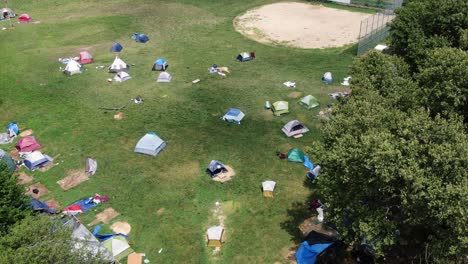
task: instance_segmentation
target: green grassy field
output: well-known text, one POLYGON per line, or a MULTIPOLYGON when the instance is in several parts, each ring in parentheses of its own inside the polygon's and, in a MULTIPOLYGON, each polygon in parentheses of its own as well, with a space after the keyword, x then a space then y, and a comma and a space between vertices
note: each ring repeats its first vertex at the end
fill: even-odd
MULTIPOLYGON (((145 252, 152 263, 284 263, 288 249, 298 241, 288 211, 298 203, 303 204, 312 191, 305 184, 305 167, 279 160, 275 155, 276 150, 286 151, 291 147, 303 148, 319 138, 317 113, 320 109, 306 110, 297 104, 298 99, 287 98, 291 90, 281 84, 288 80, 296 81, 300 92, 317 96, 322 107, 333 101, 326 94, 342 88, 322 84, 320 78, 325 71, 333 72, 336 84, 345 77, 356 47, 319 50, 305 50, 262 45, 244 37, 233 29, 232 19, 250 8, 275 1, 263 0, 228 1, 199 0, 195 1, 93 0, 71 1, 44 0, 28 2, 11 1, 10 6, 17 13, 28 12, 38 24, 15 25, 15 30, 1 30, 0 55, 3 62, 0 73, 0 125, 16 120, 22 129, 32 128, 47 155, 56 156, 60 164, 44 173, 34 171, 35 182, 42 182, 50 191, 43 200, 55 199, 65 206, 78 199, 97 193, 110 196, 111 201, 80 217, 84 223, 90 223, 96 213, 110 206, 121 214, 104 227, 105 232, 114 221, 128 221, 131 225, 130 241, 137 252, 145 252), (109 84, 105 80, 114 76, 105 69, 94 69, 100 65, 109 66, 114 58, 108 49, 115 40, 125 47, 120 57, 129 64, 136 64, 130 69, 131 80, 120 84, 109 84), (218 222, 212 212, 216 201, 220 201, 225 215, 226 241, 220 253, 213 255, 212 250, 206 247, 205 234, 207 227, 218 222), (66 192, 62 191, 56 181, 66 176, 70 170, 83 169, 86 156, 94 156, 99 164, 97 174, 88 181, 66 192), (77 56, 81 48, 88 48, 94 56, 95 64, 87 65, 84 74, 67 77, 59 69, 58 57, 77 56), (136 143, 145 133, 153 131, 167 141, 168 146, 160 155, 153 157, 132 153, 136 143), (211 180, 203 171, 212 158, 234 167, 236 174, 232 181, 222 184, 211 180), (287 139, 279 129, 291 119, 299 119, 312 129, 301 139, 287 139), (174 80, 170 83, 156 83, 157 73, 151 71, 152 64, 157 57, 167 58, 174 80), (266 101, 288 100, 291 114, 275 118, 263 107, 266 101), (219 119, 229 107, 239 107, 247 116, 240 126, 223 122, 219 119), (262 199, 261 184, 264 180, 278 181, 275 199, 262 199), (113 114, 97 108, 127 105, 124 120, 113 120, 113 114), (212 63, 229 67, 232 73, 225 78, 207 72, 212 63), (234 58, 240 51, 255 51, 258 59, 245 63, 237 62, 234 58), (148 34, 152 40, 145 44, 135 43, 130 37, 133 31, 148 34), (143 105, 130 104, 130 98, 140 95, 146 100, 143 105), (198 85, 190 82, 198 78, 202 80, 198 85), (156 214, 161 207, 164 213, 156 214)), ((304 217, 311 213, 304 209, 304 217)))

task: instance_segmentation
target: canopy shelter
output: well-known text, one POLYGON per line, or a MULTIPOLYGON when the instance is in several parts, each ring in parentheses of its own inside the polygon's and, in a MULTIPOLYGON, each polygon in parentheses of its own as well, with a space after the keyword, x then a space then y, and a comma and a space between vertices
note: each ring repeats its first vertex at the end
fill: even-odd
POLYGON ((139 140, 135 147, 134 152, 155 156, 166 147, 166 143, 155 133, 153 132, 149 132, 151 133, 148 133, 139 140))
POLYGON ((245 115, 240 109, 234 108, 230 108, 226 114, 222 117, 222 119, 228 122, 235 123, 239 125, 240 125, 241 120, 245 117, 245 115))
POLYGON ((117 73, 123 71, 127 72, 130 68, 131 67, 127 64, 121 59, 117 56, 116 56, 113 62, 109 67, 108 72, 111 73, 117 73))
POLYGON ((149 41, 149 37, 146 35, 145 34, 133 33, 132 36, 132 40, 133 38, 136 42, 143 43, 147 43, 145 42, 149 41))
POLYGON ((113 258, 118 261, 122 259, 127 256, 134 251, 130 246, 128 243, 126 238, 122 236, 115 236, 103 242, 102 245, 111 253, 113 258))
POLYGON ((282 130, 288 138, 289 137, 295 136, 309 132, 309 129, 300 122, 297 120, 293 120, 289 122, 282 128, 282 130))
POLYGON ((39 151, 33 151, 25 156, 24 160, 24 164, 28 169, 32 171, 34 170, 42 167, 53 161, 53 160, 50 156, 45 155, 39 151))
POLYGON ((304 156, 305 156, 304 152, 296 148, 293 148, 289 150, 287 155, 288 161, 295 162, 299 162, 303 163, 304 161, 304 156))
POLYGON ((1 9, 0 17, 0 20, 11 19, 9 18, 13 18, 17 15, 9 8, 5 8, 7 7, 1 9))
POLYGON ((161 72, 158 77, 157 80, 157 82, 171 82, 172 80, 172 75, 167 72, 161 72))
POLYGON ((79 63, 84 64, 88 64, 93 62, 93 58, 91 54, 87 51, 81 51, 80 54, 79 59, 79 63))
POLYGON ((131 77, 127 72, 123 71, 122 71, 120 72, 119 72, 115 75, 113 79, 117 82, 123 82, 127 80, 131 79, 131 77))
POLYGON ((299 104, 303 106, 308 109, 311 109, 316 107, 319 106, 319 102, 318 101, 315 97, 311 95, 308 95, 304 97, 299 101, 299 104))
POLYGON ((224 232, 224 228, 221 226, 211 226, 207 231, 208 247, 221 247, 222 243, 222 237, 224 232))
POLYGON ((121 52, 123 48, 123 47, 120 43, 114 42, 112 46, 111 47, 111 52, 121 52))
POLYGON ((164 58, 158 58, 154 63, 152 69, 154 71, 165 71, 169 66, 164 58))
POLYGON ((80 74, 82 73, 84 69, 82 65, 80 65, 77 61, 70 59, 67 64, 63 72, 68 75, 71 76, 76 74, 80 74))
POLYGON ((21 14, 18 18, 18 22, 21 23, 27 23, 31 22, 32 18, 27 14, 21 14))
POLYGON ((266 197, 273 198, 273 194, 276 184, 276 182, 272 181, 264 181, 263 183, 262 181, 263 196, 266 197))
POLYGON ((272 108, 271 108, 273 112, 276 116, 279 116, 283 114, 289 113, 289 106, 288 102, 284 101, 278 101, 274 103, 273 102, 272 108))
POLYGON ((34 151, 41 148, 41 146, 34 136, 29 136, 22 138, 17 142, 16 149, 20 152, 29 152, 34 151))
POLYGON ((241 62, 249 61, 255 59, 255 53, 253 52, 242 52, 235 58, 241 62))
POLYGON ((216 160, 212 160, 209 164, 208 168, 206 169, 206 173, 212 177, 212 178, 216 177, 220 174, 223 173, 228 172, 228 171, 224 164, 216 160))

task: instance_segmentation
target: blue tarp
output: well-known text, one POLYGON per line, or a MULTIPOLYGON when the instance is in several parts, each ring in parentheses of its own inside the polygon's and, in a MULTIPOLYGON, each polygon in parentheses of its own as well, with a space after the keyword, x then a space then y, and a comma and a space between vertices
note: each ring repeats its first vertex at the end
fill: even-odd
POLYGON ((116 42, 114 42, 111 48, 111 52, 121 52, 121 51, 123 48, 124 47, 120 44, 116 42))
POLYGON ((16 122, 13 122, 7 125, 7 131, 11 131, 10 130, 14 132, 17 136, 19 133, 19 128, 16 122))
POLYGON ((295 255, 298 264, 315 264, 317 256, 331 245, 333 243, 317 244, 311 245, 306 241, 304 241, 299 248, 295 255))
POLYGON ((31 198, 31 206, 34 211, 42 211, 47 212, 51 214, 55 214, 56 212, 57 211, 49 207, 46 203, 33 198, 31 198))
POLYGON ((314 165, 310 160, 308 157, 309 156, 304 155, 304 161, 303 165, 311 170, 313 170, 315 166, 314 165))
POLYGON ((149 37, 146 35, 145 34, 133 33, 132 38, 133 39, 137 42, 143 43, 147 43, 145 42, 149 41, 149 37))
POLYGON ((102 241, 105 241, 115 236, 122 236, 126 238, 128 238, 128 236, 120 233, 108 234, 98 234, 102 227, 99 225, 97 226, 96 226, 93 232, 93 235, 98 239, 102 241))
POLYGON ((82 208, 83 212, 91 209, 97 206, 99 204, 97 203, 93 203, 93 198, 95 197, 91 197, 87 198, 84 199, 80 200, 79 200, 73 203, 73 205, 80 205, 82 208))

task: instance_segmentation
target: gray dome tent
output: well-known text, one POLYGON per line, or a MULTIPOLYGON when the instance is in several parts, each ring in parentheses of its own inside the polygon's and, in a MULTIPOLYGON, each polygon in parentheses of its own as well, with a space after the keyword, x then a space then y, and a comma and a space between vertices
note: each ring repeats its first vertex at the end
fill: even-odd
POLYGON ((282 128, 282 130, 288 137, 295 136, 301 134, 307 133, 310 130, 302 124, 302 123, 297 120, 293 120, 289 122, 282 128))
POLYGON ((1 15, 0 20, 4 20, 6 19, 13 18, 17 15, 10 9, 5 7, 1 9, 1 15))
POLYGON ((218 176, 219 174, 224 173, 228 171, 226 167, 221 162, 214 160, 212 160, 209 165, 207 169, 206 168, 206 173, 211 177, 213 178, 218 176))
POLYGON ((159 137, 153 132, 149 132, 151 133, 148 133, 139 140, 134 150, 134 152, 155 156, 166 147, 166 143, 159 137))

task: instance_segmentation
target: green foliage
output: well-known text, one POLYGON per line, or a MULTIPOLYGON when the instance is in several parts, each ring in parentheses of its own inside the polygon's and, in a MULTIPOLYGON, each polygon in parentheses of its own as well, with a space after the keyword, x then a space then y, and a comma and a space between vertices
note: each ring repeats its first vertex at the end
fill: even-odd
POLYGON ((7 232, 12 225, 23 218, 31 212, 28 209, 28 199, 24 195, 24 189, 16 184, 16 178, 10 171, 7 167, 4 161, 0 160, 0 234, 7 232))
POLYGON ((419 92, 421 100, 421 105, 429 108, 434 115, 438 114, 442 114, 446 115, 453 112, 463 116, 465 121, 468 121, 468 65, 468 53, 459 49, 448 48, 431 50, 418 67, 419 69, 415 77, 419 84, 420 88, 419 92))
POLYGON ((452 119, 448 120, 438 117, 432 119, 428 113, 422 110, 404 112, 389 106, 384 98, 373 92, 369 92, 366 100, 354 98, 334 109, 334 118, 324 125, 324 141, 315 146, 317 150, 314 160, 323 167, 317 186, 329 210, 330 220, 336 224, 340 232, 348 242, 359 242, 364 238, 370 239, 380 256, 392 250, 415 248, 426 243, 438 254, 432 257, 456 258, 468 248, 466 222, 468 198, 468 183, 466 169, 468 165, 468 139, 459 120, 452 119), (349 225, 345 224, 347 218, 352 221, 349 225))
POLYGON ((463 31, 468 29, 468 2, 464 0, 443 1, 437 0, 420 0, 418 1, 412 1, 396 11, 398 16, 393 20, 391 27, 391 45, 395 53, 403 57, 409 64, 413 70, 417 69, 416 65, 425 57, 428 50, 440 47, 448 47, 463 48, 463 31))
POLYGON ((15 263, 19 264, 40 263, 48 263, 52 264, 57 263, 88 263, 92 264, 109 263, 102 260, 98 257, 94 257, 88 252, 82 249, 80 250, 75 249, 74 241, 71 240, 71 228, 62 227, 59 220, 51 221, 49 217, 33 216, 29 216, 14 226, 8 234, 0 238, 0 263, 15 263))

